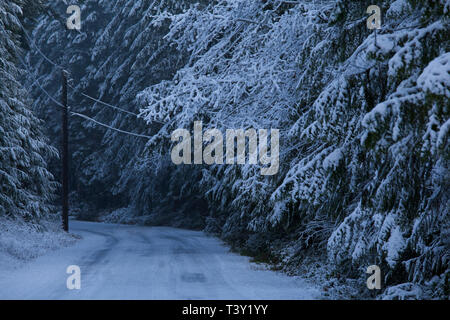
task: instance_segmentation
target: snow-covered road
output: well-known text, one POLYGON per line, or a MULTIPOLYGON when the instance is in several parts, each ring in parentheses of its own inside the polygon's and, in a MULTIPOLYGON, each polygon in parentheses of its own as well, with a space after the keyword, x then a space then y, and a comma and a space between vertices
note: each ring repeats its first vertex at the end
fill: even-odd
POLYGON ((0 274, 0 299, 235 299, 313 299, 321 297, 319 291, 306 284, 302 279, 288 276, 275 272, 264 270, 254 263, 250 263, 248 258, 232 253, 218 239, 206 236, 204 233, 163 227, 155 228, 79 222, 71 221, 71 232, 83 237, 75 246, 54 251, 31 262, 20 268, 0 274), (81 290, 68 290, 65 282, 69 276, 65 271, 69 265, 78 265, 81 270, 81 290))

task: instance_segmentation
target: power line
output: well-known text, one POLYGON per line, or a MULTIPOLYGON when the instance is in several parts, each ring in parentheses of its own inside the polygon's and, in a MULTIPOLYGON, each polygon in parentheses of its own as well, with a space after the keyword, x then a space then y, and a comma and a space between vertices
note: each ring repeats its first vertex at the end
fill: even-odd
POLYGON ((54 66, 61 69, 65 69, 62 67, 58 64, 54 62, 45 55, 39 48, 33 40, 29 36, 27 32, 21 23, 19 21, 19 24, 21 28, 29 42, 31 42, 41 56, 47 61, 54 66))
MULTIPOLYGON (((83 114, 70 111, 71 116, 76 116, 92 122, 103 127, 105 127, 114 131, 133 136, 151 139, 152 137, 122 130, 113 127, 100 122, 83 114)), ((36 79, 36 82, 40 89, 55 103, 62 108, 66 108, 62 104, 52 97, 40 84, 36 79)), ((70 107, 67 108, 70 110, 70 107)))
MULTIPOLYGON (((139 115, 137 114, 126 110, 112 105, 108 103, 102 101, 86 94, 81 92, 79 92, 79 94, 91 100, 96 102, 114 109, 127 114, 132 115, 138 118, 139 118, 139 115)), ((78 90, 76 88, 69 84, 68 85, 69 87, 74 90, 78 90)))
MULTIPOLYGON (((74 90, 77 91, 78 93, 86 98, 103 105, 119 111, 127 114, 130 115, 134 116, 139 119, 143 119, 139 116, 139 114, 131 112, 122 108, 112 105, 101 100, 93 97, 89 95, 82 92, 78 92, 77 89, 73 86, 69 84, 68 85, 69 87, 74 90)), ((151 122, 160 123, 160 124, 164 124, 166 123, 156 120, 151 120, 151 122)))
MULTIPOLYGON (((130 132, 118 129, 102 123, 85 115, 78 113, 71 112, 71 116, 72 115, 78 116, 102 126, 121 133, 127 134, 138 137, 151 138, 151 137, 130 132)), ((38 52, 45 60, 51 64, 56 67, 65 70, 60 65, 54 62, 43 53, 36 44, 29 36, 23 25, 19 22, 19 24, 25 35, 28 41, 31 42, 38 52)), ((81 92, 78 92, 83 96, 91 100, 114 109, 127 114, 132 115, 139 119, 140 118, 138 114, 134 113, 107 103, 81 92)), ((42 87, 37 79, 35 79, 35 83, 37 83, 39 88, 55 103, 60 107, 65 108, 65 107, 55 99, 42 87)), ((23 60, 19 56, 19 59, 26 69, 30 72, 30 68, 25 64, 23 60)), ((72 85, 68 84, 69 87, 76 90, 72 85)), ((157 121, 152 121, 160 123, 164 125, 164 123, 157 121)))
MULTIPOLYGON (((82 92, 79 92, 80 95, 84 96, 84 97, 96 102, 126 114, 134 116, 139 119, 140 119, 139 114, 131 112, 122 108, 115 106, 100 100, 82 92)), ((21 23, 19 21, 19 24, 29 42, 31 42, 38 52, 45 60, 51 64, 56 67, 64 70, 64 68, 58 64, 54 62, 43 53, 36 44, 29 36, 27 32, 21 23)), ((150 121, 153 122, 157 123, 164 124, 166 123, 160 121, 154 120, 150 121)), ((72 90, 77 90, 76 88, 69 84, 68 85, 72 90)), ((52 97, 50 98, 54 101, 52 97)))
MULTIPOLYGON (((144 135, 134 133, 115 128, 106 124, 100 122, 92 118, 80 113, 70 111, 70 115, 80 117, 84 119, 95 123, 96 124, 120 133, 127 134, 132 136, 146 138, 151 139, 152 137, 144 135)), ((66 108, 62 104, 55 99, 42 87, 38 81, 36 81, 37 84, 40 89, 56 104, 62 108, 66 108)), ((70 110, 70 107, 67 108, 70 110)))
POLYGON ((144 138, 151 139, 152 137, 144 135, 134 133, 118 129, 102 123, 98 121, 83 114, 78 113, 74 112, 71 112, 71 115, 80 117, 86 120, 88 120, 97 124, 101 126, 124 134, 131 135, 136 137, 140 137, 144 138))
MULTIPOLYGON (((67 108, 59 102, 55 99, 43 88, 39 82, 39 81, 36 80, 35 82, 42 91, 46 94, 49 99, 50 99, 56 104, 60 107, 63 108, 67 108)), ((69 111, 70 109, 70 107, 68 107, 69 111)))
MULTIPOLYGON (((68 107, 71 116, 76 116, 95 123, 96 124, 109 129, 120 133, 143 138, 151 139, 152 137, 144 135, 134 133, 115 128, 106 124, 100 122, 94 119, 83 114, 70 111, 70 107, 68 107)), ((35 79, 34 83, 36 83, 41 90, 47 95, 47 97, 59 107, 65 109, 66 107, 50 95, 47 90, 45 90, 37 79, 35 79)), ((29 69, 22 59, 18 58, 21 62, 26 68, 29 72, 29 69)))

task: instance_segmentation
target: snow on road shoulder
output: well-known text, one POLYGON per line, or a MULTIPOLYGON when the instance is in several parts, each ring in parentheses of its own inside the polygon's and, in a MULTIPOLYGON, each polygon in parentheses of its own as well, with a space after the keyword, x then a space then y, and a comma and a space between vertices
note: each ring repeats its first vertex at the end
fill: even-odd
POLYGON ((19 220, 12 220, 5 218, 0 218, 0 270, 5 271, 12 270, 23 265, 27 262, 56 249, 73 245, 77 241, 77 237, 71 234, 67 234, 60 230, 58 222, 46 221, 41 222, 39 226, 34 224, 34 226, 19 220))

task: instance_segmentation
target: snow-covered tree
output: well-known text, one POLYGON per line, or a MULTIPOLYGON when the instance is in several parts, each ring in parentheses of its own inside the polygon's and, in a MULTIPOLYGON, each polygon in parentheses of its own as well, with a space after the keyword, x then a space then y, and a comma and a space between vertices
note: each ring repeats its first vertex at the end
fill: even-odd
POLYGON ((160 19, 172 21, 168 36, 180 49, 189 51, 188 63, 172 79, 149 87, 138 96, 145 107, 142 113, 149 121, 157 120, 166 123, 148 145, 164 154, 170 147, 170 134, 177 128, 191 129, 194 121, 200 120, 212 128, 282 128, 282 170, 276 178, 262 178, 253 166, 192 168, 201 172, 203 189, 211 205, 211 223, 225 235, 254 232, 262 233, 282 227, 287 232, 296 232, 306 246, 317 245, 327 250, 330 261, 340 270, 347 269, 350 274, 361 274, 361 267, 376 263, 386 268, 385 280, 388 284, 408 280, 419 282, 440 274, 448 273, 448 120, 449 116, 448 19, 448 1, 383 1, 383 27, 376 34, 368 29, 366 11, 370 1, 304 1, 297 3, 278 1, 224 1, 204 6, 195 6, 180 14, 161 13, 160 19))
POLYGON ((20 21, 26 1, 15 0, 1 1, 0 1, 0 157, 0 215, 35 222, 51 212, 50 200, 53 198, 56 185, 52 175, 47 169, 46 156, 56 156, 56 150, 48 146, 47 141, 41 130, 42 123, 31 111, 31 102, 27 91, 20 82, 25 71, 19 62, 23 54, 21 38, 23 34, 20 21))
MULTIPOLYGON (((71 108, 116 128, 152 136, 149 141, 128 137, 86 121, 72 119, 73 167, 75 188, 82 199, 103 208, 129 207, 147 223, 183 223, 217 232, 237 245, 256 250, 270 249, 270 239, 295 239, 301 250, 315 249, 325 254, 338 273, 356 277, 363 275, 368 263, 383 267, 386 284, 434 282, 442 288, 448 273, 449 221, 448 133, 449 123, 449 50, 448 25, 449 1, 391 0, 378 1, 383 14, 381 28, 375 32, 367 28, 367 8, 374 3, 367 0, 309 1, 251 0, 181 1, 86 0, 81 3, 83 19, 81 32, 67 30, 57 15, 64 16, 65 3, 51 4, 52 14, 40 18, 31 36, 47 56, 69 70, 74 81, 70 99, 71 108), (192 130, 195 121, 202 121, 204 129, 281 129, 280 170, 276 176, 262 176, 258 165, 228 166, 175 166, 170 162, 171 133, 180 128, 192 130), (87 98, 82 92, 141 116, 138 118, 87 98)), ((34 50, 27 61, 36 67, 30 85, 37 77, 54 98, 59 96, 59 76, 51 63, 34 50)), ((34 85, 35 108, 51 125, 49 132, 55 141, 58 124, 53 113, 44 108, 51 100, 34 85)))
MULTIPOLYGON (((65 25, 67 4, 61 1, 48 3, 46 14, 39 17, 31 37, 39 49, 32 46, 29 61, 35 73, 29 78, 35 99, 34 108, 47 123, 48 132, 54 144, 58 143, 60 126, 59 111, 54 102, 41 89, 35 80, 53 97, 59 99, 61 92, 61 71, 39 53, 40 49, 52 61, 70 72, 69 103, 73 111, 82 113, 100 122, 122 130, 149 135, 151 131, 143 120, 136 118, 140 108, 135 101, 136 94, 149 85, 170 78, 182 61, 182 55, 162 38, 167 32, 167 23, 156 26, 152 25, 153 16, 162 10, 180 11, 186 1, 137 1, 131 0, 109 1, 88 0, 77 2, 81 9, 81 30, 68 30, 65 25), (126 110, 123 112, 90 99, 86 95, 126 110), (51 109, 42 107, 51 104, 51 109)), ((105 209, 137 206, 136 211, 147 214, 151 208, 152 194, 148 191, 154 180, 147 167, 142 166, 140 156, 145 145, 145 139, 127 136, 104 128, 84 119, 72 117, 70 121, 70 143, 72 152, 71 171, 71 188, 78 197, 72 200, 86 203, 98 209, 105 209)), ((53 172, 58 173, 58 166, 53 166, 53 172)))

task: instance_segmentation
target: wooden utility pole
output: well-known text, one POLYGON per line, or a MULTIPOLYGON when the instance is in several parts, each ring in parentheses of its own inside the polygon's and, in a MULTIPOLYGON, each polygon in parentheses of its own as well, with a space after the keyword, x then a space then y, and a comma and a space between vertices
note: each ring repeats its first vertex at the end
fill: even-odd
POLYGON ((375 47, 377 47, 378 49, 377 40, 377 29, 374 29, 375 43, 375 47))
POLYGON ((69 175, 69 167, 68 163, 69 159, 68 142, 68 117, 67 94, 67 71, 63 70, 62 73, 62 103, 64 107, 62 114, 62 223, 64 231, 69 232, 69 222, 68 218, 69 206, 69 175))

